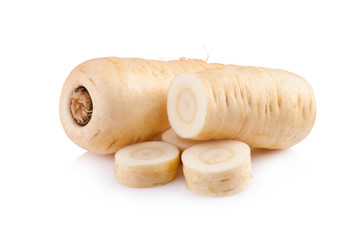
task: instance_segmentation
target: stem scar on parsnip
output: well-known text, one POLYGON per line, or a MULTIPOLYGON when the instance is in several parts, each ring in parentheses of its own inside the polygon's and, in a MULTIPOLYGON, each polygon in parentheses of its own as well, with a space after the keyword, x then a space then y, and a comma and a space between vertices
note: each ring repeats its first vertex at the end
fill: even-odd
POLYGON ((70 110, 73 117, 77 124, 81 126, 85 126, 90 120, 92 115, 93 109, 92 100, 89 93, 85 87, 81 86, 79 86, 73 90, 71 97, 71 101, 70 110))

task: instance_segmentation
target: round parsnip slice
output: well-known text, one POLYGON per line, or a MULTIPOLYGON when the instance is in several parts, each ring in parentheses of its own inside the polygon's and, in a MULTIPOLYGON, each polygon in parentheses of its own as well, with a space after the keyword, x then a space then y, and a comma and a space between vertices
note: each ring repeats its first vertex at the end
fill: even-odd
POLYGON ((118 182, 127 186, 137 188, 143 188, 154 187, 166 184, 175 179, 179 162, 179 150, 174 146, 167 143, 156 141, 152 141, 148 142, 144 142, 127 146, 116 152, 115 157, 115 175, 118 182))
POLYGON ((168 91, 167 110, 170 125, 179 136, 196 140, 217 139, 232 139, 244 142, 253 147, 275 149, 291 147, 305 138, 312 129, 316 116, 315 98, 311 87, 303 78, 295 74, 282 70, 253 67, 226 67, 203 70, 198 72, 180 74, 174 78, 168 91))
POLYGON ((245 189, 250 185, 252 177, 251 159, 250 154, 250 149, 247 144, 233 140, 225 140, 221 141, 216 141, 198 144, 191 147, 185 150, 182 155, 183 167, 184 174, 187 187, 192 191, 199 194, 209 196, 223 196, 235 194, 245 189))
POLYGON ((204 141, 198 140, 187 139, 179 137, 176 133, 172 128, 170 128, 162 134, 161 139, 164 142, 166 142, 175 146, 179 148, 180 152, 182 152, 186 149, 196 144, 202 143, 205 142, 209 142, 205 140, 204 141))

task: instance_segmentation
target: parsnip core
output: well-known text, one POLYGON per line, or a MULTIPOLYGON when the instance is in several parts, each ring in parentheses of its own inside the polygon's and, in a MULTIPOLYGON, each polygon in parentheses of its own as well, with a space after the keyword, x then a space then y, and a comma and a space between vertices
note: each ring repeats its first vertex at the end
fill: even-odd
POLYGON ((200 153, 199 158, 201 161, 205 163, 210 165, 219 163, 223 163, 227 162, 232 158, 233 158, 235 154, 234 153, 232 150, 223 146, 216 146, 204 150, 204 151, 200 153))
POLYGON ((78 125, 83 126, 87 125, 91 118, 93 110, 93 106, 91 97, 87 89, 83 86, 80 86, 76 88, 72 91, 71 98, 70 110, 73 118, 78 125))
POLYGON ((171 126, 180 138, 190 138, 196 137, 203 127, 205 121, 207 109, 207 105, 204 87, 199 79, 195 78, 191 74, 184 73, 176 76, 173 80, 168 90, 167 107, 168 118, 171 126))
POLYGON ((196 98, 193 92, 188 88, 185 88, 180 90, 177 96, 176 110, 178 115, 181 120, 187 123, 190 123, 194 121, 195 115, 197 108, 196 98))
POLYGON ((130 154, 132 158, 140 160, 146 160, 153 159, 159 157, 165 152, 158 148, 145 147, 145 148, 136 149, 130 154))

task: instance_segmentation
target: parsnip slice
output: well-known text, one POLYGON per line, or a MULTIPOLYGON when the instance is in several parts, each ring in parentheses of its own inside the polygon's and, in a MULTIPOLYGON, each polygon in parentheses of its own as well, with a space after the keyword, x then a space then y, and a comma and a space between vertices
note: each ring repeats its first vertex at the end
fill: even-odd
POLYGON ((128 187, 143 188, 154 187, 166 184, 176 178, 179 161, 179 150, 174 146, 167 143, 155 141, 151 141, 130 145, 125 147, 116 152, 115 157, 115 175, 118 182, 125 185, 130 186, 128 187))
POLYGON ((206 141, 195 140, 182 138, 178 136, 172 128, 170 128, 162 134, 161 139, 164 142, 166 142, 175 146, 179 148, 180 152, 181 152, 190 147, 196 144, 202 143, 205 142, 209 142, 205 140, 206 141))
POLYGON ((237 193, 243 190, 249 186, 251 182, 252 176, 250 149, 248 145, 239 141, 229 140, 222 141, 216 141, 198 144, 191 147, 185 150, 182 155, 183 167, 184 174, 187 187, 192 191, 199 194, 209 196, 223 196, 237 193))

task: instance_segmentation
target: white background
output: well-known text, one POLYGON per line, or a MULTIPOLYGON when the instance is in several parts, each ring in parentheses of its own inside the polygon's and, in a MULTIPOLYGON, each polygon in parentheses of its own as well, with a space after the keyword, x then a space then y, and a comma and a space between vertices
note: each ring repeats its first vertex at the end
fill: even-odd
POLYGON ((219 1, 40 1, 0 1, 0 122, 1 149, 0 162, 0 239, 360 239, 360 158, 359 154, 360 54, 360 8, 357 1, 219 1), (317 120, 311 133, 304 141, 290 149, 278 151, 254 151, 253 156, 253 183, 247 190, 231 197, 217 198, 202 197, 191 192, 186 188, 181 172, 175 181, 165 186, 149 189, 131 189, 117 183, 113 173, 113 155, 103 156, 91 154, 73 144, 65 135, 58 117, 58 103, 63 82, 76 65, 91 58, 108 56, 133 57, 168 60, 183 57, 206 59, 209 52, 209 62, 216 62, 285 69, 304 76, 313 87, 317 102, 317 120))

